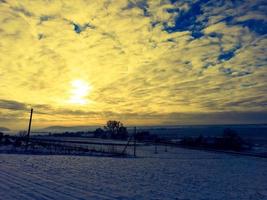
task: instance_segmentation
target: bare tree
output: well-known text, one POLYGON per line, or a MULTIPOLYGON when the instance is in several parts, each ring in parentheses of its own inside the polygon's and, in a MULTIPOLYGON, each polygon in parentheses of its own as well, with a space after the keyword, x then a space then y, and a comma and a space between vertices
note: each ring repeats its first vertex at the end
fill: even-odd
POLYGON ((124 127, 122 122, 114 120, 109 120, 104 128, 109 132, 111 138, 115 138, 119 139, 126 138, 128 136, 127 129, 128 128, 124 127))

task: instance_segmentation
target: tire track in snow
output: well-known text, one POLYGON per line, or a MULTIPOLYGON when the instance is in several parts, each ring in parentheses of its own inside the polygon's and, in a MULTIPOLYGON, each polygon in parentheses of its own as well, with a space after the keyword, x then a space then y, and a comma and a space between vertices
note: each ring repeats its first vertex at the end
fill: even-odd
POLYGON ((71 197, 67 195, 56 192, 45 186, 43 186, 35 182, 33 182, 28 180, 24 180, 24 178, 20 178, 16 176, 0 172, 0 178, 4 180, 6 180, 6 184, 9 186, 14 188, 14 191, 19 191, 19 195, 20 194, 28 195, 28 197, 32 197, 32 199, 40 199, 44 200, 53 199, 64 199, 68 200, 75 197, 71 197), (33 196, 37 197, 38 198, 33 198, 33 196))
POLYGON ((31 187, 31 192, 34 188, 38 194, 41 194, 44 199, 57 199, 62 199, 66 200, 71 199, 81 199, 79 200, 91 198, 96 199, 94 198, 101 199, 116 199, 116 197, 114 196, 102 194, 94 192, 88 192, 84 190, 67 185, 62 184, 39 176, 24 172, 16 172, 17 168, 11 167, 12 168, 13 168, 12 172, 9 168, 8 172, 0 166, 1 170, 0 171, 0 176, 1 174, 4 180, 5 176, 11 178, 11 183, 13 183, 13 185, 21 185, 24 189, 27 188, 31 187), (58 198, 61 196, 63 198, 58 198), (41 184, 40 182, 41 179, 41 184), (46 192, 41 192, 44 191, 46 192))
MULTIPOLYGON (((16 190, 15 189, 14 185, 11 185, 11 186, 7 183, 5 182, 5 184, 0 184, 0 199, 3 200, 19 199, 28 200, 33 200, 33 198, 27 197, 29 196, 22 194, 24 193, 20 193, 16 190), (10 191, 11 189, 13 190, 12 193, 6 194, 5 191, 10 191)), ((6 181, 8 179, 2 179, 1 177, 1 180, 5 180, 6 181)))

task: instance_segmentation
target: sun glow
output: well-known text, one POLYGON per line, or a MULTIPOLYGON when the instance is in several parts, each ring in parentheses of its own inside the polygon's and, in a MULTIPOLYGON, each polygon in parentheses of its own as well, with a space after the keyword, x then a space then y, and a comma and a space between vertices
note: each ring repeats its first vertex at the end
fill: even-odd
POLYGON ((78 80, 73 80, 71 83, 71 92, 70 90, 71 95, 69 101, 70 103, 75 104, 83 105, 88 103, 89 102, 87 98, 86 98, 89 94, 92 88, 92 86, 87 82, 86 81, 77 79, 78 80))

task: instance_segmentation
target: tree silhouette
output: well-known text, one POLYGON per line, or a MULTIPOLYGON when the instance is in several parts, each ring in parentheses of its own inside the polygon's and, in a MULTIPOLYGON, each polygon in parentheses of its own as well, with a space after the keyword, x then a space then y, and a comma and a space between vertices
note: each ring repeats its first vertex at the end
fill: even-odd
POLYGON ((116 139, 126 139, 128 136, 127 128, 123 126, 123 123, 119 121, 114 120, 110 120, 108 121, 107 122, 107 123, 105 127, 104 127, 109 134, 111 138, 116 139))

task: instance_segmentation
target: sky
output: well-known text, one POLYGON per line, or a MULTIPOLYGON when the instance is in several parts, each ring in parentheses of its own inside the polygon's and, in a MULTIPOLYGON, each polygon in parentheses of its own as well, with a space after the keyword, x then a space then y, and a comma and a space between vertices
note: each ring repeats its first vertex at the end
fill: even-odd
POLYGON ((267 123, 267 8, 267 0, 93 0, 0 0, 0 126, 16 129, 26 129, 31 106, 34 110, 33 127, 43 127, 55 125, 73 126, 78 125, 96 125, 103 124, 108 120, 120 120, 126 125, 168 125, 191 124, 241 124, 267 123))

